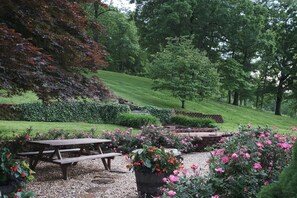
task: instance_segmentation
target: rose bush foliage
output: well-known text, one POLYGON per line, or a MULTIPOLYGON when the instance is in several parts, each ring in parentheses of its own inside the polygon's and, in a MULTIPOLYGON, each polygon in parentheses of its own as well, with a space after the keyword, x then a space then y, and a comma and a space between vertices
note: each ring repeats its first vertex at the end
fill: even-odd
POLYGON ((176 182, 168 184, 165 188, 166 192, 163 196, 185 197, 185 193, 189 197, 229 197, 233 198, 240 197, 256 197, 262 185, 267 185, 277 179, 283 168, 287 165, 291 158, 291 149, 295 141, 296 137, 291 137, 273 133, 269 128, 252 128, 248 126, 241 127, 239 132, 232 136, 221 140, 221 143, 210 149, 211 156, 209 160, 209 167, 210 171, 207 176, 202 176, 194 174, 187 178, 180 175, 176 182), (193 191, 189 189, 197 189, 193 191), (173 191, 169 194, 167 193, 173 191))

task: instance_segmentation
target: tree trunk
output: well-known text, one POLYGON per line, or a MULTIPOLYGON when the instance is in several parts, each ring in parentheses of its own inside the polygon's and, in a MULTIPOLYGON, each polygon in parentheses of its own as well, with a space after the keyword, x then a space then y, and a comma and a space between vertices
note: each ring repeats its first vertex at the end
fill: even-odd
POLYGON ((258 110, 259 100, 259 95, 256 96, 256 101, 255 105, 258 110))
POLYGON ((239 102, 239 95, 238 91, 236 91, 234 92, 234 96, 233 105, 234 105, 238 106, 239 102))
POLYGON ((232 95, 231 91, 228 91, 228 104, 231 104, 231 93, 232 95))
POLYGON ((283 98, 283 91, 284 93, 283 86, 283 80, 281 79, 278 86, 277 91, 276 97, 275 110, 275 115, 281 115, 281 105, 283 98))
POLYGON ((185 100, 181 100, 182 104, 182 109, 185 109, 185 100))

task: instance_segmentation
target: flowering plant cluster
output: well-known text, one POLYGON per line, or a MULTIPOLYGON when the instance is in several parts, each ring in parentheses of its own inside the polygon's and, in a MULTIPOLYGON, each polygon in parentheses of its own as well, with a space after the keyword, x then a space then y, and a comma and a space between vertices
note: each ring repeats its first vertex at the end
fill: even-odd
POLYGON ((217 195, 214 195, 213 192, 212 186, 208 184, 209 179, 207 177, 203 177, 201 174, 201 170, 197 165, 193 164, 191 167, 191 170, 184 169, 182 170, 175 170, 169 177, 163 178, 163 182, 164 181, 166 185, 162 188, 163 194, 163 198, 171 197, 180 198, 194 198, 198 197, 205 198, 216 198, 217 195))
POLYGON ((288 137, 278 134, 274 134, 269 128, 253 128, 250 126, 243 126, 238 134, 230 138, 227 138, 218 145, 211 154, 211 157, 209 162, 210 172, 210 182, 214 189, 216 194, 218 194, 222 197, 255 197, 262 185, 266 185, 276 180, 282 170, 288 163, 291 157, 291 149, 295 141, 296 137, 288 137))
POLYGON ((17 197, 25 192, 26 185, 26 181, 30 181, 34 178, 33 177, 32 173, 34 172, 30 169, 28 164, 24 161, 20 162, 16 161, 13 155, 8 149, 4 148, 3 148, 1 149, 0 150, 0 155, 1 159, 0 164, 0 185, 9 186, 16 194, 17 195, 13 197, 17 197))
POLYGON ((170 175, 169 177, 164 179, 165 185, 163 190, 164 192, 163 197, 210 197, 214 198, 233 197, 235 198, 240 197, 256 197, 262 186, 272 183, 277 180, 280 173, 288 164, 291 158, 291 149, 295 141, 296 137, 292 136, 286 136, 278 134, 274 134, 271 129, 265 128, 253 128, 250 126, 242 126, 240 131, 232 136, 221 140, 221 143, 210 149, 211 151, 211 156, 209 160, 209 167, 210 171, 208 175, 202 176, 196 166, 192 165, 193 174, 186 177, 185 170, 181 173, 174 171, 174 175, 170 175))
POLYGON ((131 162, 127 167, 127 168, 144 173, 149 173, 162 174, 160 173, 170 174, 175 170, 180 168, 181 164, 181 160, 176 158, 172 152, 165 152, 165 148, 158 148, 154 146, 149 146, 143 145, 143 149, 139 149, 135 151, 130 153, 129 157, 131 161, 131 162))

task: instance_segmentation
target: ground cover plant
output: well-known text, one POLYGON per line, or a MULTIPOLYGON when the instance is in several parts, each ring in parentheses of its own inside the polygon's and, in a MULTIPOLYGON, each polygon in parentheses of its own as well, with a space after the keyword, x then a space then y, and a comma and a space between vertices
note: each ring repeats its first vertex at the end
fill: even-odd
POLYGON ((171 123, 176 124, 174 125, 179 125, 191 127, 202 128, 214 128, 215 126, 214 120, 210 118, 197 118, 188 116, 180 115, 176 115, 171 118, 171 123))
POLYGON ((211 149, 211 157, 209 161, 209 165, 210 171, 208 175, 203 177, 199 175, 198 167, 194 165, 192 167, 196 172, 187 178, 184 174, 176 175, 177 178, 173 181, 167 178, 168 185, 164 188, 165 193, 164 196, 170 196, 169 190, 177 197, 208 197, 212 196, 217 197, 229 197, 233 198, 240 197, 256 197, 262 186, 267 185, 275 181, 284 167, 286 167, 291 158, 291 149, 295 141, 296 137, 285 136, 273 133, 269 128, 252 128, 248 126, 241 128, 240 132, 232 136, 225 139, 215 147, 211 149))

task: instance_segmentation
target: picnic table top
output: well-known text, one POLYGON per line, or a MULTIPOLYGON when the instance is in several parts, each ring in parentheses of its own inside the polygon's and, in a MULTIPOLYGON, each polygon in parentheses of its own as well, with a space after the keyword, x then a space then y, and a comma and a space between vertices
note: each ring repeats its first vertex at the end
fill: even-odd
POLYGON ((79 145, 91 144, 102 143, 111 142, 111 140, 105 139, 86 138, 85 138, 80 138, 76 139, 66 139, 48 140, 44 140, 28 141, 29 144, 39 145, 48 146, 53 146, 51 147, 60 146, 79 145))

